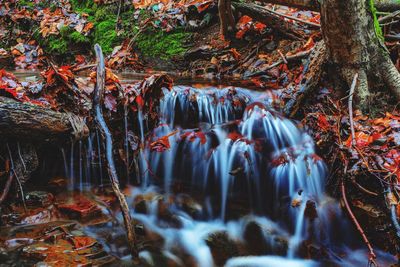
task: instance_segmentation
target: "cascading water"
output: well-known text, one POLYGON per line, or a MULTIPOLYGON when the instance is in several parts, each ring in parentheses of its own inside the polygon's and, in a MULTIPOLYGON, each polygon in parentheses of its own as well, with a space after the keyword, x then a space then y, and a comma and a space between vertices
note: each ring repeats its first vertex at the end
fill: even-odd
MULTIPOLYGON (((175 86, 171 91, 165 90, 160 109, 160 121, 158 127, 146 135, 147 128, 145 116, 139 109, 137 119, 138 133, 142 142, 138 158, 140 187, 133 188, 128 202, 133 203, 132 216, 144 225, 147 238, 157 243, 164 258, 175 266, 290 266, 320 266, 326 260, 334 266, 364 266, 367 255, 366 250, 353 250, 361 246, 352 240, 353 231, 342 213, 338 203, 324 194, 327 170, 323 161, 316 155, 312 138, 303 131, 298 129, 295 123, 284 118, 271 108, 273 96, 268 92, 258 92, 232 87, 220 89, 212 88, 197 89, 186 86, 175 86), (320 262, 300 259, 312 257, 303 248, 311 244, 318 247, 320 262), (351 256, 344 259, 335 256, 352 250, 351 256), (230 254, 223 260, 218 260, 218 254, 230 254), (188 199, 195 200, 197 204, 187 205, 188 199), (226 243, 214 245, 220 237, 226 243), (221 251, 220 247, 227 247, 229 252, 221 251)), ((72 145, 69 155, 72 159, 68 162, 68 154, 63 151, 66 173, 75 189, 84 189, 76 184, 77 176, 81 182, 102 184, 103 180, 102 173, 101 144, 98 133, 90 136, 86 143, 72 145), (85 152, 74 165, 73 156, 79 149, 85 152)), ((151 266, 166 266, 165 262, 159 263, 153 252, 154 248, 143 247, 139 256, 151 266)), ((128 148, 127 118, 124 118, 125 137, 124 144, 128 148)), ((104 242, 104 246, 117 255, 121 256, 114 246, 104 242)), ((98 236, 97 228, 89 228, 98 236)), ((127 161, 133 154, 126 154, 127 161)))
MULTIPOLYGON (((182 249, 193 258, 196 266, 212 266, 217 264, 213 259, 213 254, 206 240, 214 233, 223 232, 232 240, 241 241, 246 240, 246 231, 253 222, 264 230, 263 241, 267 243, 269 248, 260 254, 281 256, 264 256, 245 258, 233 258, 227 262, 225 266, 318 266, 316 261, 297 260, 302 242, 314 242, 328 250, 333 247, 345 248, 346 238, 352 233, 343 217, 339 205, 324 194, 324 189, 327 172, 324 162, 316 155, 312 138, 303 131, 299 130, 293 122, 282 117, 271 108, 271 95, 239 88, 216 89, 212 88, 197 89, 185 86, 175 86, 172 91, 166 91, 161 104, 161 124, 144 140, 143 117, 139 116, 140 131, 145 144, 141 152, 140 161, 142 180, 142 188, 133 190, 132 197, 156 191, 165 194, 162 199, 152 199, 147 205, 146 215, 134 210, 131 215, 164 239, 163 255, 178 265, 186 266, 188 262, 182 262, 178 256, 177 247, 182 249), (201 213, 196 220, 178 205, 168 206, 176 214, 177 225, 166 224, 159 208, 160 202, 168 203, 169 196, 179 191, 189 192, 192 196, 201 198, 203 202, 201 213), (238 220, 233 203, 238 200, 247 207, 250 215, 238 220), (273 238, 287 240, 282 244, 273 238), (161 186, 159 190, 151 185, 161 186)), ((336 264, 346 266, 352 265, 357 266, 360 262, 335 258, 334 253, 327 252, 336 264)), ((141 256, 149 263, 155 262, 149 251, 142 251, 141 256)))

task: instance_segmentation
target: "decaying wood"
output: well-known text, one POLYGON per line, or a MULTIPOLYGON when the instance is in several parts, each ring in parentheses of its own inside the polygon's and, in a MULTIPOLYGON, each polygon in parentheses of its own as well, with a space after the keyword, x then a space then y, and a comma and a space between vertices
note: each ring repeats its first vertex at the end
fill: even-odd
POLYGON ((291 99, 287 103, 284 109, 285 114, 291 117, 295 115, 300 107, 304 102, 307 97, 311 95, 318 86, 321 77, 323 72, 323 66, 326 62, 326 52, 324 42, 320 40, 315 46, 309 58, 309 62, 305 67, 303 73, 303 78, 301 82, 297 86, 298 88, 291 99))
MULTIPOLYGON (((69 136, 75 131, 74 126, 70 121, 83 121, 77 115, 58 112, 29 103, 23 103, 7 97, 0 97, 0 136, 2 137, 39 140, 43 141, 63 137, 69 136)), ((84 135, 88 133, 88 128, 82 124, 84 135)))
POLYGON ((127 232, 127 236, 133 259, 138 259, 138 252, 136 246, 136 241, 128 205, 125 197, 120 189, 119 182, 113 156, 113 142, 111 133, 104 119, 101 104, 102 103, 105 85, 105 70, 104 57, 100 46, 96 43, 95 48, 97 64, 97 73, 96 84, 94 92, 93 108, 96 122, 102 133, 102 136, 106 144, 106 151, 107 167, 113 190, 118 200, 123 217, 125 228, 127 232))
POLYGON ((248 3, 244 3, 236 2, 232 4, 241 14, 247 15, 258 21, 259 21, 276 30, 280 33, 293 39, 302 40, 304 39, 303 35, 296 31, 290 23, 285 22, 284 17, 278 15, 271 12, 267 9, 259 5, 248 3))
MULTIPOLYGON (((261 75, 267 75, 268 70, 270 70, 284 63, 286 64, 283 59, 281 59, 268 66, 264 67, 258 71, 246 76, 246 78, 253 77, 261 75)), ((285 58, 288 63, 290 62, 294 62, 305 58, 311 54, 311 52, 315 49, 311 49, 309 50, 303 51, 293 55, 285 56, 285 58)))
MULTIPOLYGON (((321 1, 315 0, 261 0, 261 2, 276 4, 299 8, 301 9, 305 9, 315 11, 319 11, 320 9, 319 2, 321 1)), ((380 11, 392 12, 400 9, 400 2, 397 0, 375 0, 375 7, 380 11)))
POLYGON ((320 24, 308 21, 292 16, 288 15, 278 12, 275 11, 265 7, 264 9, 268 12, 269 12, 278 16, 281 16, 285 18, 299 22, 303 24, 305 24, 315 28, 318 29, 320 28, 320 24))
POLYGON ((319 1, 317 0, 261 0, 261 2, 276 4, 282 5, 304 9, 316 11, 319 11, 319 1))

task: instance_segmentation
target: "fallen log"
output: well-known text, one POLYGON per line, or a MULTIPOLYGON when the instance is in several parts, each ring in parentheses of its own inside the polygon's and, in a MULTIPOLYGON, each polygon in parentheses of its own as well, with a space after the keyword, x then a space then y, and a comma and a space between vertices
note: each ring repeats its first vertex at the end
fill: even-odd
POLYGON ((51 140, 63 137, 67 137, 72 134, 78 137, 82 137, 87 135, 88 129, 79 116, 72 114, 57 112, 53 110, 29 103, 23 103, 7 97, 0 97, 0 136, 3 137, 36 140, 51 140))
MULTIPOLYGON (((301 9, 305 9, 315 11, 319 11, 320 9, 319 1, 317 0, 261 0, 261 2, 268 3, 283 5, 291 7, 293 7, 301 9)), ((400 2, 397 0, 375 0, 374 3, 377 10, 387 12, 392 12, 396 11, 400 9, 400 2)))
POLYGON ((261 2, 268 3, 277 4, 286 6, 293 7, 301 9, 305 9, 315 11, 319 11, 320 8, 318 0, 261 0, 261 2))
POLYGON ((288 116, 293 117, 297 112, 300 107, 304 102, 314 91, 318 86, 323 70, 323 65, 326 63, 327 59, 326 51, 324 42, 320 40, 320 42, 316 44, 310 56, 309 57, 309 61, 305 68, 303 72, 303 78, 300 83, 296 86, 297 89, 293 96, 286 104, 284 109, 284 113, 288 116))
POLYGON ((286 36, 292 39, 300 40, 304 40, 304 36, 299 32, 294 29, 293 26, 285 22, 284 17, 278 15, 271 12, 267 9, 262 6, 254 4, 235 2, 231 4, 235 7, 235 9, 244 15, 247 15, 258 21, 263 23, 276 30, 281 34, 286 36))

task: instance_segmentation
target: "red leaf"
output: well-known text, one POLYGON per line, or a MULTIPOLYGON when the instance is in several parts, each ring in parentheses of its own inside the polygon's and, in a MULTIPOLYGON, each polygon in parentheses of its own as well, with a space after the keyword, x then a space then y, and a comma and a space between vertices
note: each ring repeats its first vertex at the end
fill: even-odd
POLYGON ((326 131, 328 130, 330 126, 327 120, 325 115, 321 114, 319 114, 318 117, 318 125, 322 130, 326 131))
POLYGON ((170 148, 169 137, 174 135, 179 131, 175 131, 167 135, 162 137, 150 144, 150 149, 157 152, 163 152, 169 149, 170 148))

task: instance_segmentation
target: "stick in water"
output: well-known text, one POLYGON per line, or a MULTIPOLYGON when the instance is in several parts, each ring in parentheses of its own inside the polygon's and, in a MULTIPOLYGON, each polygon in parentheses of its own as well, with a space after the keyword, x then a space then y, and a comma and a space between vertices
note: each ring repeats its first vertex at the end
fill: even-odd
POLYGON ((113 146, 111 133, 104 119, 101 105, 103 98, 105 79, 105 69, 104 58, 101 47, 97 44, 94 47, 96 55, 97 67, 97 73, 96 84, 94 94, 93 106, 95 114, 95 119, 97 126, 101 129, 102 136, 106 143, 106 151, 107 167, 113 190, 119 202, 122 213, 125 226, 127 232, 127 236, 133 259, 137 259, 138 253, 136 245, 135 235, 131 221, 128 205, 125 197, 121 191, 119 185, 119 181, 113 157, 113 146))

